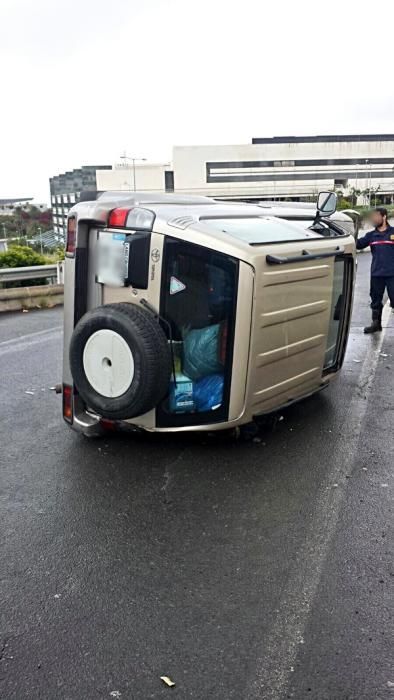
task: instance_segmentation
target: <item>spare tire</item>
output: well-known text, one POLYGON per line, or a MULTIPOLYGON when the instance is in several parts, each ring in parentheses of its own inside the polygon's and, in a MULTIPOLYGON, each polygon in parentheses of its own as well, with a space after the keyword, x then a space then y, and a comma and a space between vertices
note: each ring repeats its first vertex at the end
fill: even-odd
POLYGON ((115 303, 98 307, 84 315, 74 329, 70 345, 70 366, 76 388, 88 407, 103 417, 115 420, 132 418, 143 414, 156 407, 168 390, 171 373, 171 357, 168 342, 165 334, 155 317, 146 310, 129 303, 115 303))

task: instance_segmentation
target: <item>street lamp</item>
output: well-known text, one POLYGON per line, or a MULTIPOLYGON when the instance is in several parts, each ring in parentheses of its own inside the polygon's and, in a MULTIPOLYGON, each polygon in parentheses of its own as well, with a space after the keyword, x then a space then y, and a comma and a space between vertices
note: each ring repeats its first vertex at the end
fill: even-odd
POLYGON ((372 165, 369 160, 370 159, 366 159, 365 161, 367 168, 367 176, 368 196, 368 206, 371 207, 371 196, 372 176, 372 165))
POLYGON ((125 154, 127 153, 125 153, 120 156, 123 160, 128 160, 132 162, 133 182, 133 190, 136 191, 136 176, 135 163, 138 162, 144 162, 148 159, 144 158, 130 157, 125 154))
POLYGON ((38 227, 39 234, 40 248, 41 256, 43 253, 43 249, 42 232, 42 228, 40 227, 38 227))

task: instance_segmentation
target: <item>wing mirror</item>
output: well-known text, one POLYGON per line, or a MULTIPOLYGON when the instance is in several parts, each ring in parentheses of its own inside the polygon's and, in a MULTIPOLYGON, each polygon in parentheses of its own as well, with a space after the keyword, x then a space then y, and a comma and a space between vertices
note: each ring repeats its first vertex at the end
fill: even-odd
POLYGON ((335 213, 337 206, 337 196, 335 192, 320 192, 318 196, 317 207, 317 215, 326 217, 331 215, 335 213))

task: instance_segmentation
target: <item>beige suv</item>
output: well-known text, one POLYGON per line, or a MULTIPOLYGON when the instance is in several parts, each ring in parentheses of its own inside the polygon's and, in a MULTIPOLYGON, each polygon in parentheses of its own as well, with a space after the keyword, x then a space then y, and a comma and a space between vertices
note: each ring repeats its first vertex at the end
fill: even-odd
POLYGON ((218 430, 248 423, 258 416, 273 412, 326 387, 342 365, 347 341, 352 301, 355 258, 354 235, 329 222, 337 204, 334 193, 320 193, 315 216, 304 225, 271 216, 259 205, 217 202, 203 197, 112 192, 102 194, 94 201, 80 202, 69 213, 65 269, 63 405, 63 418, 74 428, 89 436, 108 428, 128 427, 153 431, 218 430))

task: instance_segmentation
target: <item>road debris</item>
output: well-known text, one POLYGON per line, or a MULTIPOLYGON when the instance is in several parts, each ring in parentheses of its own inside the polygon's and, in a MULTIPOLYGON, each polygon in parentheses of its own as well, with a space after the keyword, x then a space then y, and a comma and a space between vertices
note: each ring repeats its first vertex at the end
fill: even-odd
POLYGON ((167 676, 161 676, 160 678, 166 685, 170 687, 174 687, 175 685, 175 683, 167 676))
POLYGON ((34 392, 32 391, 27 390, 26 389, 25 394, 31 395, 34 395, 34 392))
POLYGON ((121 692, 117 690, 114 690, 110 692, 110 696, 114 698, 120 698, 121 696, 121 692))
POLYGON ((361 363, 362 361, 357 359, 353 359, 353 362, 356 363, 361 363))
POLYGON ((381 352, 380 355, 381 357, 386 358, 389 356, 387 353, 385 353, 381 352))

